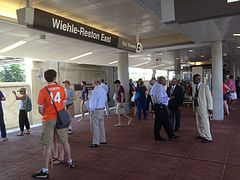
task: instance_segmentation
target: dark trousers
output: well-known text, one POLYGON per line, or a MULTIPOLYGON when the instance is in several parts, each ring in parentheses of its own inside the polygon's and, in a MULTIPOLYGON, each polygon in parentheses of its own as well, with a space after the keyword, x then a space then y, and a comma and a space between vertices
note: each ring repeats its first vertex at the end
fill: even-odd
POLYGON ((149 110, 149 106, 151 102, 151 108, 152 112, 154 109, 154 105, 151 97, 148 93, 147 98, 147 107, 146 108, 148 112, 149 110))
POLYGON ((157 139, 161 138, 160 133, 161 127, 163 126, 165 131, 167 134, 169 138, 173 135, 171 130, 170 127, 168 119, 168 113, 167 106, 156 104, 155 105, 154 109, 155 111, 155 116, 154 133, 155 139, 157 139))
POLYGON ((143 112, 144 119, 146 119, 146 99, 140 99, 138 100, 137 101, 137 116, 140 121, 141 119, 142 110, 143 112))
POLYGON ((174 128, 174 119, 176 120, 175 125, 175 130, 178 130, 180 127, 181 109, 180 111, 178 108, 172 108, 174 109, 169 109, 169 121, 170 127, 173 132, 174 128))
POLYGON ((238 87, 236 87, 237 98, 240 98, 240 88, 238 87))
POLYGON ((19 123, 20 131, 24 132, 22 131, 24 131, 24 125, 28 131, 30 128, 29 120, 28 119, 27 112, 24 110, 20 110, 19 113, 19 123))
POLYGON ((6 130, 4 120, 3 110, 1 108, 0 111, 0 121, 1 135, 2 138, 6 138, 6 130))

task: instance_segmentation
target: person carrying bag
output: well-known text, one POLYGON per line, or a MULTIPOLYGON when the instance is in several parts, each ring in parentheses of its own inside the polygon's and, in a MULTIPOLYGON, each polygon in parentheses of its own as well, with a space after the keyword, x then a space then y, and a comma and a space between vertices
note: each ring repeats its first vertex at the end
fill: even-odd
POLYGON ((59 111, 57 109, 53 99, 52 98, 50 94, 50 92, 47 87, 45 87, 49 95, 53 105, 54 105, 55 110, 57 113, 57 117, 56 128, 59 129, 68 128, 71 122, 71 119, 69 113, 68 114, 67 110, 63 109, 59 111))

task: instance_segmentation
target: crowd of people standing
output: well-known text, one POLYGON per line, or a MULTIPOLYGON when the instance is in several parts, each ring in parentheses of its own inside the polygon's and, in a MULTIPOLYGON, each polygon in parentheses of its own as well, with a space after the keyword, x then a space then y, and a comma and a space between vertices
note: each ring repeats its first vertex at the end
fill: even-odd
MULTIPOLYGON (((127 115, 125 109, 129 104, 134 116, 135 114, 138 121, 144 120, 148 120, 150 115, 154 118, 153 133, 153 137, 155 141, 165 141, 160 132, 162 125, 170 141, 174 141, 180 137, 176 133, 181 130, 181 111, 186 97, 192 97, 193 108, 196 118, 196 123, 198 134, 195 139, 200 139, 202 143, 208 143, 212 142, 212 137, 210 129, 210 119, 212 118, 213 108, 212 96, 209 87, 201 81, 201 76, 196 73, 193 77, 194 88, 189 82, 184 84, 174 77, 168 84, 165 77, 161 76, 156 79, 153 77, 149 82, 148 88, 140 78, 135 85, 131 79, 129 81, 129 100, 126 99, 126 91, 120 80, 114 80, 115 87, 113 100, 115 101, 115 113, 117 116, 117 122, 114 127, 129 126, 132 121, 132 117, 127 115), (123 117, 127 121, 123 123, 123 117)), ((70 86, 71 84, 69 80, 63 81, 65 88, 56 83, 57 75, 56 70, 50 69, 44 72, 44 76, 48 84, 39 91, 38 100, 38 110, 42 117, 43 130, 41 139, 43 147, 43 167, 37 172, 32 175, 33 178, 40 178, 44 179, 49 177, 48 170, 49 163, 53 155, 58 164, 66 163, 69 168, 74 168, 76 163, 71 156, 71 149, 68 140, 68 135, 73 133, 72 124, 68 128, 58 129, 56 127, 58 112, 63 109, 67 110, 72 120, 76 119, 75 118, 74 101, 76 98, 74 91, 70 86), (64 150, 68 160, 64 162, 64 150)), ((82 90, 79 97, 80 103, 80 108, 82 113, 81 120, 85 119, 85 112, 89 113, 91 136, 90 148, 97 148, 107 143, 107 139, 105 131, 105 117, 110 114, 109 107, 109 99, 110 89, 104 79, 92 81, 93 88, 90 92, 85 81, 81 81, 82 90)), ((17 136, 22 136, 25 134, 30 134, 30 126, 28 120, 26 103, 29 97, 26 93, 26 88, 19 88, 19 95, 15 91, 11 92, 15 95, 16 100, 20 100, 19 121, 20 132, 17 136), (24 132, 24 125, 26 129, 24 132)), ((224 107, 227 114, 232 110, 238 95, 238 83, 240 86, 240 78, 238 78, 234 84, 233 76, 229 76, 229 78, 224 80, 223 87, 223 91, 224 107)), ((7 100, 0 90, 0 122, 2 139, 5 141, 7 140, 6 130, 4 121, 1 101, 7 100)))

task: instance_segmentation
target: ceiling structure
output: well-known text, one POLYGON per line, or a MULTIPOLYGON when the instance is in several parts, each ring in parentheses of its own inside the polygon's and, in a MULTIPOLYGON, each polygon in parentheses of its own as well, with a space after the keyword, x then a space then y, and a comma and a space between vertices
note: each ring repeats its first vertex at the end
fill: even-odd
MULTIPOLYGON (((185 24, 174 24, 166 25, 161 20, 161 4, 159 0, 143 1, 145 0, 41 0, 33 0, 33 7, 41 9, 108 32, 123 37, 130 39, 135 40, 138 35, 144 48, 143 52, 139 53, 129 53, 129 66, 134 67, 156 69, 173 69, 174 60, 178 60, 182 63, 188 63, 189 61, 208 60, 211 58, 211 41, 220 40, 224 40, 224 46, 225 60, 238 57, 240 49, 236 49, 240 42, 239 37, 235 37, 231 34, 239 32, 240 25, 239 24, 240 16, 236 16, 185 24)), ((80 64, 87 64, 117 66, 117 54, 123 50, 108 47, 40 31, 17 24, 16 15, 16 10, 25 6, 25 0, 0 0, 0 36, 1 42, 0 47, 0 60, 9 57, 10 60, 13 57, 30 59, 44 61, 57 61, 72 62, 80 64), (23 43, 19 46, 6 52, 1 50, 19 41, 23 43), (75 56, 80 56, 78 59, 72 60, 75 56)))

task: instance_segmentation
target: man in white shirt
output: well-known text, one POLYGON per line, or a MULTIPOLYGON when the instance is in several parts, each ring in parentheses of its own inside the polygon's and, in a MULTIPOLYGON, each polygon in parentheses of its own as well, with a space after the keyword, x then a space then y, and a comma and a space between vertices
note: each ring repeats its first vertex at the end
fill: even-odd
MULTIPOLYGON (((104 80, 105 79, 101 79, 101 85, 100 85, 104 90, 106 92, 106 96, 109 92, 108 93, 109 89, 109 88, 106 84, 104 80)), ((109 115, 109 111, 108 98, 105 104, 106 115, 108 116, 109 115)))
POLYGON ((209 89, 208 85, 205 84, 201 82, 201 77, 199 74, 195 74, 193 77, 193 81, 195 85, 195 86, 193 89, 193 106, 196 117, 197 128, 198 130, 199 136, 195 138, 198 139, 202 139, 201 143, 202 142, 204 143, 208 143, 212 142, 212 138, 210 130, 210 127, 209 118, 210 120, 213 112, 213 102, 211 93, 209 89))
POLYGON ((106 144, 105 128, 104 121, 104 114, 105 104, 107 100, 107 96, 105 90, 99 85, 100 83, 99 81, 95 81, 93 84, 94 88, 91 94, 89 99, 90 117, 90 124, 92 132, 92 144, 91 144, 88 146, 93 148, 97 147, 100 147, 100 144, 106 144))

